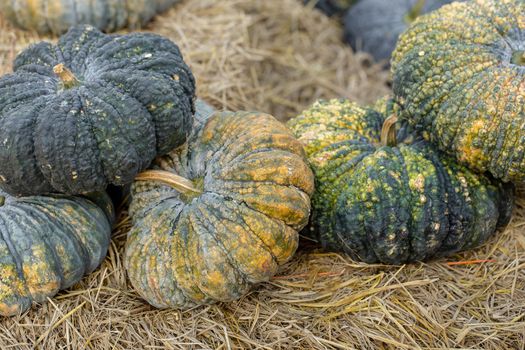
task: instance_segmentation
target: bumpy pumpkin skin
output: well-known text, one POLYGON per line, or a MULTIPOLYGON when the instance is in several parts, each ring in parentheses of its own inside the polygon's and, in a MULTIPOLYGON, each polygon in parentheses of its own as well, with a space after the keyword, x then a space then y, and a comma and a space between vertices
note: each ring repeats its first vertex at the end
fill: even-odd
POLYGON ((481 172, 489 171, 494 177, 507 181, 521 182, 525 181, 525 71, 525 2, 516 0, 477 0, 463 3, 454 3, 421 18, 401 37, 392 61, 393 83, 394 91, 404 110, 403 116, 413 125, 426 132, 426 136, 444 150, 471 168, 481 172))
POLYGON ((394 109, 391 103, 383 103, 373 108, 364 108, 345 100, 319 101, 298 117, 290 121, 289 125, 304 146, 316 177, 316 191, 312 199, 313 212, 310 230, 304 230, 330 250, 344 251, 355 259, 371 263, 398 264, 429 259, 448 255, 480 245, 499 227, 506 225, 510 219, 513 203, 513 187, 483 176, 475 174, 432 148, 430 144, 413 136, 406 127, 399 130, 397 147, 381 146, 380 141, 381 128, 386 116, 391 114, 394 109))
POLYGON ((420 14, 427 13, 453 1, 451 0, 361 0, 346 13, 344 20, 344 35, 345 41, 349 43, 354 50, 361 50, 370 53, 376 61, 389 60, 394 49, 398 38, 420 14))
POLYGON ((305 160, 304 150, 288 129, 271 116, 255 112, 216 112, 202 123, 196 120, 195 132, 188 144, 157 160, 156 167, 189 179, 201 193, 188 195, 155 181, 137 181, 133 184, 130 211, 133 221, 133 226, 128 236, 125 261, 131 283, 141 296, 151 304, 160 308, 186 308, 201 304, 238 299, 256 283, 267 280, 276 273, 277 267, 292 257, 298 245, 298 232, 307 224, 310 211, 310 196, 313 191, 313 175, 305 160))
POLYGON ((155 15, 164 11, 179 1, 177 0, 3 0, 0 4, 0 13, 19 27, 29 30, 34 30, 42 34, 61 34, 65 32, 72 26, 83 24, 88 24, 106 32, 111 32, 122 28, 137 29, 149 22, 155 15))
POLYGON ((12 197, 0 190, 0 265, 0 316, 10 316, 20 314, 31 307, 32 302, 44 302, 47 298, 55 295, 58 291, 69 287, 77 282, 86 274, 96 269, 105 257, 108 249, 111 235, 111 226, 114 219, 114 210, 110 198, 104 193, 92 194, 85 198, 59 195, 50 196, 12 197))
POLYGON ((31 195, 54 192, 77 194, 104 190, 108 184, 123 185, 131 183, 138 172, 147 168, 157 154, 163 154, 184 143, 191 129, 195 86, 193 74, 184 62, 177 46, 166 38, 149 33, 137 33, 125 35, 105 35, 90 25, 73 28, 54 45, 44 42, 31 46, 16 57, 13 74, 0 77, 0 164, 0 186, 8 193, 19 195, 31 195))

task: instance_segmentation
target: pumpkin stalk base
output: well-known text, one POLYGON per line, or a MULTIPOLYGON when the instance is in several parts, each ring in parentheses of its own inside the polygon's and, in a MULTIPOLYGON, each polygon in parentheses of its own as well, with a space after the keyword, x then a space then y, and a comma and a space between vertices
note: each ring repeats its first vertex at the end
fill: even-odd
POLYGON ((53 72, 57 75, 65 89, 70 89, 76 86, 80 85, 80 82, 70 70, 62 63, 59 64, 53 67, 53 72))
POLYGON ((398 117, 394 114, 392 115, 391 115, 384 121, 381 132, 381 145, 384 146, 388 146, 392 147, 397 145, 396 132, 396 130, 395 125, 398 120, 398 117))
POLYGON ((203 193, 203 179, 198 179, 194 182, 188 179, 170 172, 161 170, 147 170, 137 175, 135 179, 137 181, 152 181, 161 183, 171 187, 178 191, 185 202, 188 202, 197 197, 203 193))

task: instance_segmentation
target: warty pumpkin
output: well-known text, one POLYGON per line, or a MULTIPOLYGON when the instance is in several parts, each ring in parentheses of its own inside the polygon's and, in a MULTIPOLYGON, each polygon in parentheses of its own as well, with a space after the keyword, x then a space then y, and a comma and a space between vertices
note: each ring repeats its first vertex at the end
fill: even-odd
POLYGON ((1 0, 0 5, 0 13, 17 26, 29 30, 34 30, 42 34, 50 33, 61 34, 65 32, 72 26, 82 24, 88 24, 106 32, 111 32, 122 28, 137 29, 149 22, 155 15, 164 11, 175 4, 179 0, 1 0))
POLYGON ((442 150, 447 152, 476 171, 488 171, 497 178, 507 181, 525 182, 525 2, 521 0, 476 0, 467 2, 451 4, 420 18, 400 39, 392 61, 393 84, 394 92, 404 110, 401 116, 420 130, 442 150))
POLYGON ((318 101, 299 116, 289 121, 289 125, 304 146, 316 180, 316 190, 312 200, 313 211, 310 228, 303 232, 319 241, 327 249, 345 252, 355 259, 371 263, 399 264, 445 256, 480 245, 499 228, 505 226, 510 219, 513 203, 513 187, 486 176, 476 174, 456 163, 449 157, 436 151, 428 142, 421 140, 406 126, 401 126, 397 132, 392 124, 398 110, 390 100, 384 100, 373 107, 361 107, 347 100, 318 101))
POLYGON ((47 298, 55 295, 58 291, 69 287, 76 283, 86 274, 91 272, 97 268, 106 255, 110 241, 112 223, 114 219, 114 209, 111 201, 105 193, 90 194, 86 197, 79 197, 59 195, 20 197, 13 197, 0 190, 0 315, 9 316, 20 314, 30 308, 33 302, 44 302, 47 298))
POLYGON ((269 115, 256 112, 216 112, 212 114, 198 110, 194 132, 188 143, 156 161, 153 169, 139 174, 132 188, 132 202, 130 208, 133 225, 127 239, 125 261, 128 275, 135 290, 149 303, 160 308, 186 308, 201 304, 238 299, 255 284, 267 280, 276 273, 278 267, 292 257, 298 245, 298 232, 307 224, 310 211, 310 196, 313 191, 313 175, 305 160, 302 146, 285 126, 269 115))
POLYGON ((43 42, 31 46, 20 54, 14 62, 14 73, 0 78, 0 164, 0 187, 10 194, 30 195, 54 192, 73 194, 104 190, 108 184, 123 185, 131 183, 138 172, 147 168, 156 155, 163 154, 184 143, 191 129, 195 84, 193 75, 183 59, 177 46, 169 40, 157 35, 145 33, 122 35, 105 35, 92 26, 77 26, 59 39, 57 46, 43 42))
POLYGON ((346 14, 344 18, 344 35, 345 41, 349 43, 354 50, 361 50, 369 53, 373 56, 375 60, 389 60, 394 49, 399 35, 407 29, 412 22, 422 14, 436 9, 454 0, 360 0, 357 4, 352 7, 346 14))

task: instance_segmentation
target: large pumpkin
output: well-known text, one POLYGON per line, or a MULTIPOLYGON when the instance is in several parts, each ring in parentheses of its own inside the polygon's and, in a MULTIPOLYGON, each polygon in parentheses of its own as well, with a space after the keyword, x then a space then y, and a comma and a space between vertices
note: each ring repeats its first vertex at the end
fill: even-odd
POLYGON ((389 60, 394 49, 399 35, 406 30, 411 23, 420 15, 436 9, 454 0, 361 0, 348 11, 344 18, 344 32, 345 40, 351 45, 354 50, 361 50, 370 53, 377 60, 389 60))
POLYGON ((1 0, 0 5, 0 13, 16 25, 24 29, 34 30, 43 34, 47 33, 60 34, 65 32, 72 26, 82 24, 89 24, 107 32, 114 31, 123 28, 136 29, 142 27, 157 14, 166 10, 179 0, 1 0))
POLYGON ((442 149, 477 171, 490 171, 497 179, 525 182, 525 2, 521 0, 477 0, 448 5, 435 12, 420 18, 400 39, 392 62, 394 92, 404 109, 403 117, 416 127, 427 132, 426 136, 442 149))
MULTIPOLYGON (((219 301, 229 301, 239 298, 254 284, 267 280, 276 272, 278 267, 292 257, 298 244, 298 232, 307 224, 310 211, 310 196, 313 191, 313 175, 305 160, 303 148, 287 128, 271 116, 256 112, 214 112, 207 120, 197 119, 194 133, 189 143, 157 160, 154 169, 140 174, 132 187, 132 200, 130 211, 133 221, 126 248, 125 262, 131 283, 141 296, 154 306, 183 308, 219 301)), ((197 112, 203 117, 208 114, 197 112)))
POLYGON ((431 145, 411 134, 408 128, 400 128, 397 137, 397 144, 384 145, 395 133, 391 125, 392 118, 385 118, 395 110, 393 103, 384 101, 375 108, 364 108, 345 100, 319 101, 298 117, 290 121, 289 125, 304 146, 316 177, 316 191, 312 199, 313 213, 311 230, 305 230, 329 249, 346 252, 355 259, 371 263, 376 262, 397 264, 428 259, 448 255, 480 245, 498 228, 506 225, 510 218, 513 204, 513 187, 474 173, 433 149, 431 145))
POLYGON ((59 195, 48 196, 14 197, 0 191, 0 315, 7 316, 19 314, 30 308, 32 302, 44 302, 47 298, 55 295, 59 290, 67 288, 79 281, 83 276, 97 268, 106 255, 111 237, 111 226, 114 219, 114 210, 110 199, 105 193, 93 194, 88 197, 75 197, 59 195))
POLYGON ((136 174, 147 168, 157 154, 163 154, 184 143, 191 128, 194 93, 194 77, 184 62, 177 46, 167 39, 154 34, 140 33, 124 35, 105 35, 90 25, 73 28, 59 40, 57 45, 41 42, 26 49, 15 60, 14 73, 0 78, 0 164, 0 186, 7 192, 19 195, 29 195, 53 192, 72 194, 104 190, 108 184, 122 185, 131 183, 136 174))

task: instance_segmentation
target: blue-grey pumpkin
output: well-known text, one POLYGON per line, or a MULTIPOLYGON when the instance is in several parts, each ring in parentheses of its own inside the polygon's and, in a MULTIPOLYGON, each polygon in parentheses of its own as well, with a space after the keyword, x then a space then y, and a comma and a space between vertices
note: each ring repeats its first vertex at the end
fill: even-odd
POLYGON ((406 30, 411 23, 420 15, 434 10, 446 4, 453 2, 453 0, 361 0, 351 8, 344 17, 344 36, 346 41, 351 45, 354 50, 361 50, 369 53, 373 56, 375 60, 389 60, 394 49, 399 35, 406 30))

